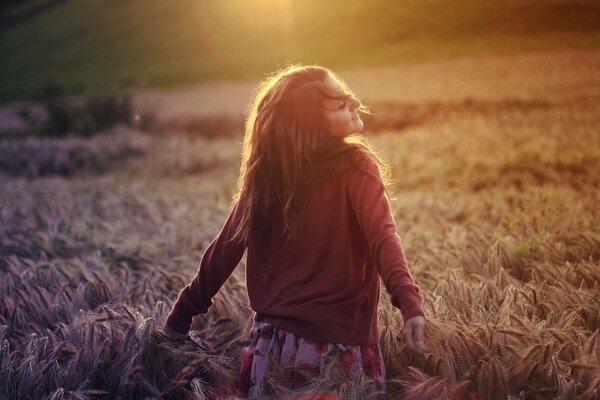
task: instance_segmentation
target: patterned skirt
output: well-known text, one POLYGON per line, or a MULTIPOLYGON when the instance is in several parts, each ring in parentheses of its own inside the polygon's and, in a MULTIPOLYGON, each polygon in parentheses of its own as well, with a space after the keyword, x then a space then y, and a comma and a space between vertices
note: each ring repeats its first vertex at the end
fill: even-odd
POLYGON ((311 376, 317 376, 321 374, 328 360, 338 359, 346 371, 352 372, 362 368, 365 375, 376 383, 383 392, 386 387, 386 374, 379 344, 371 345, 347 345, 310 340, 284 330, 277 326, 266 322, 254 321, 250 331, 250 345, 243 349, 239 391, 242 397, 254 397, 261 381, 273 368, 272 362, 276 362, 286 372, 280 376, 283 382, 277 382, 289 390, 297 389, 308 384, 311 376))

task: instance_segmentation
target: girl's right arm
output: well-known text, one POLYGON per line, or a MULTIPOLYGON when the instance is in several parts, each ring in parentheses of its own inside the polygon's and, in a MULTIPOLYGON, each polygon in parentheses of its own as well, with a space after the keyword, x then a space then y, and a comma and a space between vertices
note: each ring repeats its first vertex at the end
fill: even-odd
POLYGON ((238 225, 242 212, 241 201, 238 201, 234 206, 220 232, 213 240, 205 251, 197 273, 191 282, 180 291, 173 307, 167 317, 165 329, 176 332, 185 336, 189 330, 194 315, 207 313, 209 307, 213 304, 212 299, 232 273, 241 260, 246 248, 246 243, 238 243, 237 239, 233 240, 233 235, 238 225))

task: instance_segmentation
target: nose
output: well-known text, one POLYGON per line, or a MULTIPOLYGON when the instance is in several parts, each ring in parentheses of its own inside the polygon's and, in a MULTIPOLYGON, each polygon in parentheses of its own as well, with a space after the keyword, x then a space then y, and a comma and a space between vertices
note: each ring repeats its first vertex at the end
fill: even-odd
POLYGON ((348 103, 350 111, 355 111, 353 110, 357 109, 360 104, 360 101, 352 97, 348 100, 348 103))

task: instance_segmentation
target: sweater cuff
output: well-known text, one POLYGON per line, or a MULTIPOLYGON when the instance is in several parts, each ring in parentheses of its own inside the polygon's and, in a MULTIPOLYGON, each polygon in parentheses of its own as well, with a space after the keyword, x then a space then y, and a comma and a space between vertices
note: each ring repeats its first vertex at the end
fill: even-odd
POLYGON ((402 312, 404 322, 408 321, 409 320, 414 317, 418 316, 422 316, 425 320, 427 320, 427 316, 424 311, 424 310, 420 309, 422 310, 415 310, 408 312, 402 312))
POLYGON ((419 287, 415 285, 405 285, 400 287, 399 287, 391 298, 392 305, 400 309, 405 322, 416 316, 423 316, 426 320, 427 318, 422 305, 422 299, 420 293, 419 287))
POLYGON ((188 314, 182 313, 175 307, 174 307, 167 316, 166 323, 171 329, 179 333, 183 334, 187 334, 191 326, 192 321, 192 317, 188 314))
POLYGON ((211 304, 212 306, 212 300, 208 306, 200 307, 193 302, 189 294, 189 286, 187 286, 181 290, 172 308, 167 317, 166 324, 174 330, 180 333, 187 333, 191 327, 193 315, 202 314, 207 312, 211 304))

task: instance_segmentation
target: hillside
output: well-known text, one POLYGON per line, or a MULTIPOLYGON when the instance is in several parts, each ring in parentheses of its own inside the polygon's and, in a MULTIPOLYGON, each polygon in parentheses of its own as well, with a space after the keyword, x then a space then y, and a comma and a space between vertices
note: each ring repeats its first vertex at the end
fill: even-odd
POLYGON ((135 0, 82 1, 68 0, 59 2, 13 24, 5 24, 0 30, 0 102, 37 98, 49 81, 64 86, 67 94, 82 94, 94 90, 113 88, 131 88, 176 87, 218 79, 256 78, 286 62, 318 63, 335 68, 349 68, 411 61, 445 59, 461 56, 520 52, 533 50, 598 47, 600 43, 600 5, 595 1, 543 0, 499 0, 492 4, 473 0, 391 1, 347 2, 343 0, 290 2, 262 0, 221 2, 185 0, 175 2, 135 0))

